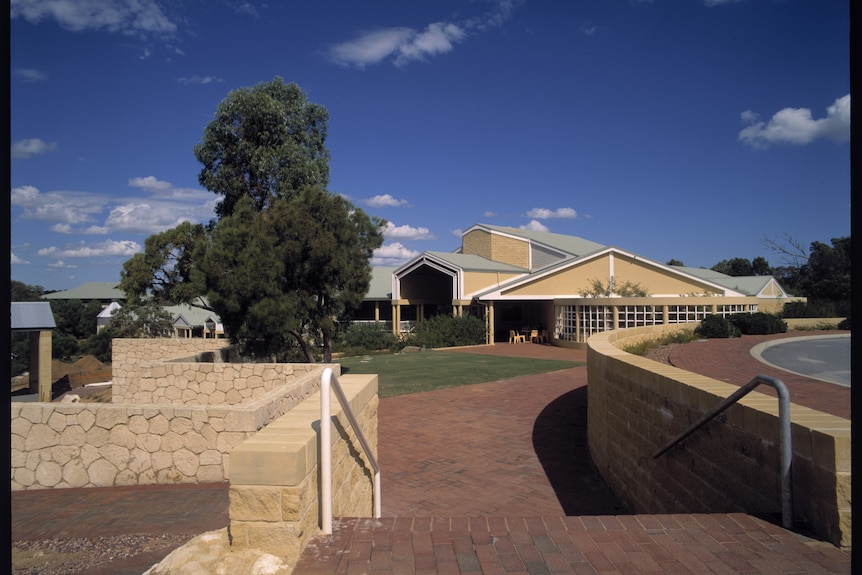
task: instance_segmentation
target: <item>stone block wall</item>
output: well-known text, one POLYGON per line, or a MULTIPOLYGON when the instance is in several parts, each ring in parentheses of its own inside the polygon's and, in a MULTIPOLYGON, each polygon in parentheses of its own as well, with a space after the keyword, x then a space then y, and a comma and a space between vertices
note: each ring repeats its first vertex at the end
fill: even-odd
MULTIPOLYGON (((232 550, 258 549, 284 558, 291 563, 296 561, 310 538, 318 533, 321 525, 319 491, 319 452, 318 439, 320 412, 318 393, 244 442, 231 453, 232 468, 230 492, 230 533, 232 550)), ((333 393, 332 406, 332 511, 334 516, 368 517, 373 515, 373 468, 367 459, 354 432, 333 393)), ((339 381, 371 450, 377 454, 377 375, 349 375, 339 377, 339 381)))
MULTIPOLYGON (((639 514, 734 512, 780 514, 781 507, 778 398, 754 391, 663 456, 654 460, 653 455, 739 388, 738 387, 626 353, 618 347, 685 326, 656 326, 606 332, 592 336, 588 341, 588 439, 591 457, 610 488, 639 514)), ((794 521, 807 523, 818 535, 838 546, 851 545, 851 448, 850 421, 797 405, 791 405, 793 457, 792 468, 794 521)))
POLYGON ((87 403, 11 403, 11 490, 172 483, 203 483, 227 481, 230 476, 230 451, 273 420, 287 413, 319 389, 321 374, 326 365, 298 364, 248 364, 236 365, 186 362, 171 362, 169 358, 212 351, 225 340, 114 340, 114 368, 121 372, 127 390, 141 388, 135 378, 142 373, 165 372, 165 377, 153 381, 170 389, 177 386, 177 381, 194 382, 203 373, 204 379, 196 393, 198 403, 150 402, 151 396, 126 393, 132 402, 107 404, 87 403), (247 372, 262 383, 248 397, 234 403, 212 404, 205 385, 212 380, 214 396, 223 388, 226 401, 234 386, 242 394, 249 386, 240 376, 247 372), (171 372, 177 365, 187 371, 179 374, 171 372), (147 364, 144 369, 129 364, 136 361, 147 364))

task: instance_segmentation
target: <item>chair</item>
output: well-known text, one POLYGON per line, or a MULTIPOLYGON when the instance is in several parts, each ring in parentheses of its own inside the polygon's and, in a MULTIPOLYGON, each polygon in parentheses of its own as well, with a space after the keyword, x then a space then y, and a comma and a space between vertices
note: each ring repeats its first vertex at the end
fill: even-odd
POLYGON ((548 344, 549 342, 549 338, 547 330, 542 330, 540 333, 539 337, 540 343, 548 344))
POLYGON ((509 344, 516 343, 522 343, 526 341, 525 336, 519 333, 514 330, 509 330, 509 344))
POLYGON ((539 334, 538 330, 533 329, 535 330, 531 330, 530 335, 530 342, 533 343, 540 343, 539 334))

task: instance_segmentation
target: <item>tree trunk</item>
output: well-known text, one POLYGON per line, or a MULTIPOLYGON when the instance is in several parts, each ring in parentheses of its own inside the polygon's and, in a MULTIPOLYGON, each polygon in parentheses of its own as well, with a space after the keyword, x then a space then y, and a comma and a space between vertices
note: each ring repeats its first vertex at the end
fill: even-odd
POLYGON ((302 351, 305 355, 308 362, 311 363, 316 363, 314 356, 310 348, 300 332, 296 330, 291 330, 288 332, 295 337, 302 351))

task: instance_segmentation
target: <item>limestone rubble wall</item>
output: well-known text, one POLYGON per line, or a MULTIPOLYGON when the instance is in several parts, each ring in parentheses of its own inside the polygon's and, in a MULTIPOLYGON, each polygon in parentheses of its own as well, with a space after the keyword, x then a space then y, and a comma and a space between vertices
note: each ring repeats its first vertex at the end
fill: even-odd
POLYGON ((155 484, 224 482, 230 479, 230 451, 272 421, 288 412, 319 390, 322 371, 328 365, 296 364, 245 364, 228 369, 229 364, 202 363, 195 360, 194 355, 224 347, 225 340, 164 340, 114 340, 114 368, 119 372, 126 390, 143 389, 139 378, 147 379, 157 388, 175 389, 179 382, 199 382, 192 392, 177 398, 184 401, 172 402, 157 393, 119 393, 132 401, 108 404, 88 403, 11 403, 11 490, 155 484), (211 398, 224 388, 224 403, 215 404, 211 398), (228 398, 235 387, 243 398, 231 403, 228 398), (189 356, 193 359, 177 362, 170 359, 189 356), (192 393, 197 402, 185 402, 192 393), (156 378, 153 373, 164 373, 164 377, 156 378), (181 367, 179 375, 173 369, 181 367))

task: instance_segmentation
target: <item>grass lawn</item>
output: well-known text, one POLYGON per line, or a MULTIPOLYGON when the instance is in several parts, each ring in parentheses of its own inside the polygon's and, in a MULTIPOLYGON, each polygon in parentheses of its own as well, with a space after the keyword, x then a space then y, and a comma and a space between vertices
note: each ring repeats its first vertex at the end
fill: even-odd
POLYGON ((532 375, 585 365, 581 362, 508 357, 439 351, 425 351, 412 353, 350 357, 337 360, 341 365, 343 374, 377 373, 379 377, 378 394, 380 398, 504 379, 526 375, 532 375))

